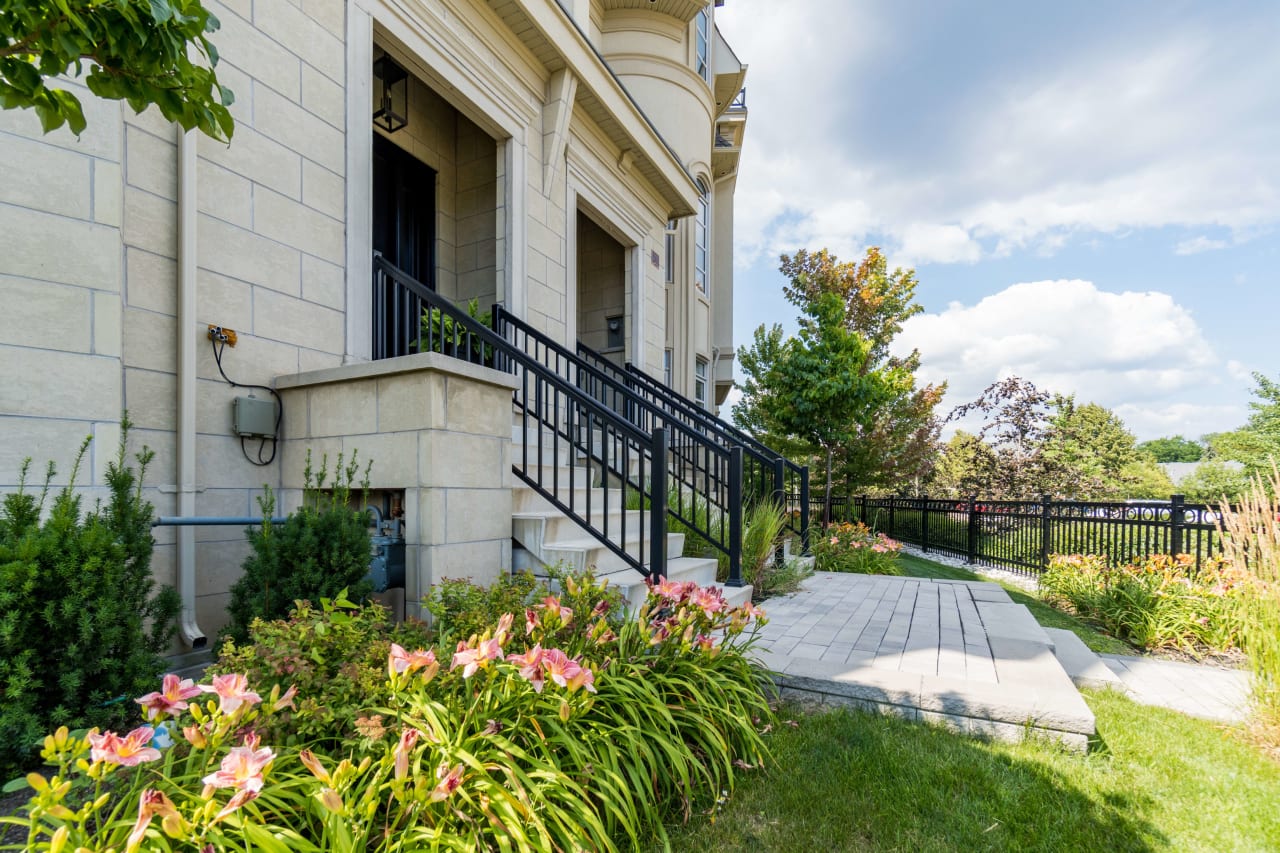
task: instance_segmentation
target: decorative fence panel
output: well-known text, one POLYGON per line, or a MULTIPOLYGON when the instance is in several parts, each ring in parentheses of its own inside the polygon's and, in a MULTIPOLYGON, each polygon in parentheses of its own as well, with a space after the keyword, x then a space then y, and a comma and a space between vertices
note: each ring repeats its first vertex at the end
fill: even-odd
MULTIPOLYGON (((999 501, 982 499, 831 497, 831 522, 860 522, 895 539, 973 563, 993 565, 1033 576, 1045 570, 1053 554, 1100 554, 1117 564, 1157 554, 1193 554, 1197 565, 1219 551, 1221 546, 1216 511, 1208 506, 1186 504, 1180 494, 1167 501, 1124 502, 1036 501, 999 501)), ((810 496, 809 507, 813 523, 822 524, 825 510, 822 496, 810 496)))

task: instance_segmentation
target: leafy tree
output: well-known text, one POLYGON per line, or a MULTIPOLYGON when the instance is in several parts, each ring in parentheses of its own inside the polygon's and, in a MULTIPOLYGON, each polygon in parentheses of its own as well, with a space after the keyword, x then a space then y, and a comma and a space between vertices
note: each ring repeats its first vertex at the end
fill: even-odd
POLYGON ((1199 462, 1204 453, 1204 447, 1197 442, 1187 439, 1180 435, 1169 437, 1163 437, 1143 442, 1137 446, 1139 451, 1151 455, 1158 463, 1179 462, 1199 462))
POLYGON ((219 84, 213 69, 218 60, 217 50, 205 35, 217 31, 220 22, 196 0, 8 0, 0 5, 0 107, 7 109, 30 108, 36 111, 46 133, 67 124, 77 136, 87 127, 80 100, 72 93, 48 85, 55 78, 85 74, 85 82, 91 92, 101 98, 125 101, 138 113, 155 103, 166 118, 188 129, 196 128, 220 142, 230 140, 234 127, 228 107, 233 101, 233 93, 219 84))
POLYGON ((1055 398, 1049 432, 1043 451, 1046 457, 1047 468, 1061 475, 1054 491, 1068 498, 1090 500, 1121 499, 1132 496, 1128 493, 1131 482, 1128 475, 1140 461, 1135 438, 1126 428, 1122 420, 1109 410, 1094 403, 1077 405, 1073 396, 1055 398))
POLYGON ((989 496, 995 494, 991 479, 996 469, 995 453, 990 446, 974 434, 959 429, 942 448, 932 473, 929 489, 931 493, 956 497, 989 496))
POLYGON ((1050 437, 1054 397, 1027 380, 1014 376, 991 384, 976 400, 953 409, 947 420, 956 420, 978 414, 985 419, 976 437, 991 447, 991 455, 974 457, 990 467, 982 474, 991 491, 986 497, 1009 499, 1034 499, 1045 493, 1057 493, 1065 476, 1055 463, 1061 462, 1045 455, 1044 448, 1050 437))
POLYGON ((1188 502, 1216 505, 1224 501, 1234 503, 1248 487, 1251 480, 1243 469, 1232 466, 1221 460, 1212 459, 1201 463, 1194 471, 1180 482, 1178 489, 1185 495, 1188 502))
POLYGON ((826 470, 827 496, 837 470, 849 489, 896 485, 920 476, 932 461, 939 426, 933 411, 946 386, 916 387, 914 374, 920 365, 918 352, 901 357, 891 355, 888 347, 906 320, 923 310, 914 303, 915 279, 911 271, 896 270, 889 274, 883 254, 873 247, 860 263, 843 263, 825 250, 782 257, 780 269, 789 281, 783 293, 801 312, 799 336, 785 340, 780 326, 757 329, 751 346, 740 349, 739 359, 745 378, 743 399, 733 409, 737 422, 787 451, 820 455, 826 470))
POLYGON ((1256 372, 1253 377, 1258 386, 1252 392, 1257 399, 1249 404, 1252 412, 1245 426, 1232 432, 1213 434, 1204 437, 1213 459, 1243 462, 1247 477, 1261 476, 1265 482, 1272 469, 1273 463, 1280 463, 1280 384, 1256 372))
POLYGON ((1163 467, 1150 455, 1140 454, 1138 460, 1125 466, 1120 472, 1120 480, 1125 486, 1122 497, 1136 499, 1166 499, 1178 490, 1163 467))

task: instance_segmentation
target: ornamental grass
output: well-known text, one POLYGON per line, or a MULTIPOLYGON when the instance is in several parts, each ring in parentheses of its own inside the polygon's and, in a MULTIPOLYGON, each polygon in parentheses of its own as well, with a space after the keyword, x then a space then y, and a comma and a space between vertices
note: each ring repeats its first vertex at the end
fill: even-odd
MULTIPOLYGON (((203 686, 168 676, 159 690, 136 699, 146 723, 127 733, 59 731, 47 738, 42 755, 52 770, 26 777, 34 795, 19 816, 0 819, 26 832, 25 849, 344 851, 457 850, 626 850, 665 838, 666 822, 713 810, 741 773, 767 761, 760 731, 771 726, 770 681, 748 656, 762 612, 751 605, 730 609, 717 589, 667 581, 651 588, 643 607, 631 617, 617 611, 604 585, 589 577, 564 579, 560 595, 538 588, 522 612, 506 612, 485 630, 446 646, 407 647, 386 637, 378 689, 356 714, 331 714, 322 726, 303 726, 309 701, 326 703, 324 678, 308 680, 311 697, 284 685, 289 667, 354 621, 366 626, 365 606, 327 602, 320 611, 305 609, 290 623, 255 624, 258 683, 240 672, 222 673, 203 686)), ((362 681, 364 673, 348 677, 343 690, 362 681)))
POLYGON ((1224 557, 1232 567, 1252 580, 1240 610, 1241 638, 1253 672, 1252 691, 1255 731, 1272 751, 1280 756, 1280 498, 1280 472, 1273 470, 1270 482, 1255 479, 1236 507, 1223 505, 1221 515, 1224 557))

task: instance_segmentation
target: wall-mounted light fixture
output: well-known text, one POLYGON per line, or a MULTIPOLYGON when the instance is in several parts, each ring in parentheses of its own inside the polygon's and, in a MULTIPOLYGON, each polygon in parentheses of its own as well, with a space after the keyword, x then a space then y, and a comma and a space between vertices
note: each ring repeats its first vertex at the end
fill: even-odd
POLYGON ((373 69, 375 78, 380 81, 380 93, 379 106, 373 115, 373 122, 389 133, 393 133, 407 125, 408 118, 407 87, 408 72, 385 54, 374 62, 373 69))

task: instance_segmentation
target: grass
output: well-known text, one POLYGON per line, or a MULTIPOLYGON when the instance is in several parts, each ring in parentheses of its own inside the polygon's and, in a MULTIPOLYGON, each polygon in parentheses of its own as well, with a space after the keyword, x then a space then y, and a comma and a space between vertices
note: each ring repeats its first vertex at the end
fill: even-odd
MULTIPOLYGON (((1005 588, 1014 602, 1025 605, 1037 621, 1044 627, 1065 629, 1073 632, 1093 651, 1099 653, 1130 655, 1138 653, 1132 646, 1101 631, 1090 623, 1056 608, 1014 585, 995 581, 1005 588)), ((897 559, 907 576, 959 580, 988 580, 968 571, 937 563, 908 554, 900 554, 897 559)))
POLYGON ((1084 695, 1096 715, 1101 742, 1086 756, 1034 741, 1013 745, 985 743, 914 722, 841 710, 806 715, 794 706, 782 710, 797 726, 782 725, 768 737, 775 762, 768 768, 746 774, 734 795, 713 817, 699 816, 671 836, 672 849, 684 851, 914 851, 1280 851, 1280 767, 1240 741, 1230 730, 1170 711, 1141 706, 1116 693, 1087 691, 1084 695))

